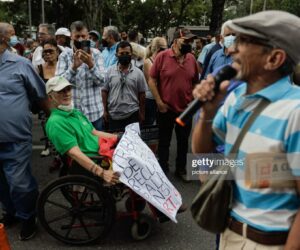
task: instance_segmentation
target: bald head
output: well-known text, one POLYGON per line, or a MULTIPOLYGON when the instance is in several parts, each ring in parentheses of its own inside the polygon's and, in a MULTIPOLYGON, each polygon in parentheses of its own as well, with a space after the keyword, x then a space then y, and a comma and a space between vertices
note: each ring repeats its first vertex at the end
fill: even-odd
POLYGON ((8 42, 10 38, 11 34, 10 36, 10 29, 13 28, 12 25, 8 24, 9 23, 0 22, 0 52, 1 52, 8 47, 8 42))

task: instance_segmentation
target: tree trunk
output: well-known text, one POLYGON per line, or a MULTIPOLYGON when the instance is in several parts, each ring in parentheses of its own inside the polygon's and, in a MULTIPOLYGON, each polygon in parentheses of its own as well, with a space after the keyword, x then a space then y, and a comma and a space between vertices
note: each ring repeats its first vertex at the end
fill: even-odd
POLYGON ((211 17, 210 28, 210 32, 213 34, 218 31, 219 33, 222 23, 223 13, 225 2, 225 0, 212 0, 212 6, 211 17))
POLYGON ((102 17, 103 1, 101 0, 84 0, 83 2, 84 20, 89 30, 92 29, 97 29, 99 32, 102 26, 102 17))

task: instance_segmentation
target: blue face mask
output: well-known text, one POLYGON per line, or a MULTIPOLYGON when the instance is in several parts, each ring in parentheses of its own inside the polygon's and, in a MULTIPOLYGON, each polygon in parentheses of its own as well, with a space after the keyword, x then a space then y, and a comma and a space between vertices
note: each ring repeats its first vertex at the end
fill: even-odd
POLYGON ((92 40, 90 40, 90 47, 92 48, 96 48, 96 42, 92 40))
POLYGON ((15 36, 11 36, 10 39, 9 44, 12 48, 14 46, 18 43, 18 39, 17 36, 13 35, 15 36))
POLYGON ((231 47, 234 43, 236 37, 232 35, 224 37, 224 41, 223 43, 225 48, 227 48, 231 47))

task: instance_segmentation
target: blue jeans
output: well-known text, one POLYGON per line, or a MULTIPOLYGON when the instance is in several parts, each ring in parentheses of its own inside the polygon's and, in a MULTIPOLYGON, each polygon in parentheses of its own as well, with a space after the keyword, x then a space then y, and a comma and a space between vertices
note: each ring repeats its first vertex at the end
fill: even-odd
POLYGON ((31 164, 32 146, 31 142, 21 142, 17 143, 11 142, 6 143, 0 143, 0 201, 3 207, 3 210, 7 213, 18 217, 25 220, 36 214, 36 203, 38 195, 38 187, 34 177, 32 176, 31 169, 31 164))
POLYGON ((93 122, 91 122, 96 130, 101 131, 105 130, 104 129, 104 120, 102 116, 101 118, 100 118, 97 120, 93 122))

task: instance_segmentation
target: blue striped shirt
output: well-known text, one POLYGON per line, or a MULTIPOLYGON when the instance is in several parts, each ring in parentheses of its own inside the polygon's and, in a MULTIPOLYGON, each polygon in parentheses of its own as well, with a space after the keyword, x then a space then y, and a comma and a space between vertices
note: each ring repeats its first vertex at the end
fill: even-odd
MULTIPOLYGON (((246 96, 246 83, 242 84, 231 93, 215 117, 213 125, 214 135, 214 139, 217 144, 225 144, 225 155, 228 154, 241 129, 244 125, 252 111, 263 98, 268 99, 271 103, 267 107, 256 119, 245 136, 240 146, 237 157, 240 159, 251 153, 286 153, 288 162, 293 175, 300 176, 300 88, 296 86, 292 85, 288 77, 284 77, 271 85, 254 94, 246 96)), ((300 199, 295 189, 289 188, 280 189, 268 188, 260 189, 248 188, 245 184, 244 178, 235 179, 234 186, 234 203, 231 215, 240 221, 264 231, 288 231, 291 225, 293 219, 300 206, 300 199)), ((245 175, 244 169, 238 169, 239 174, 245 175)))
POLYGON ((68 81, 76 86, 73 90, 74 107, 79 110, 92 122, 96 121, 103 116, 103 106, 101 94, 101 88, 104 84, 104 74, 103 59, 101 53, 96 49, 91 49, 92 56, 94 61, 94 67, 90 69, 84 62, 75 72, 72 68, 73 60, 73 49, 66 49, 60 54, 58 62, 55 75, 59 75, 65 77, 68 81))

